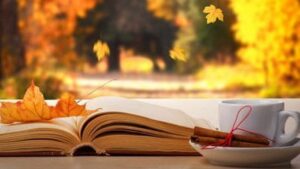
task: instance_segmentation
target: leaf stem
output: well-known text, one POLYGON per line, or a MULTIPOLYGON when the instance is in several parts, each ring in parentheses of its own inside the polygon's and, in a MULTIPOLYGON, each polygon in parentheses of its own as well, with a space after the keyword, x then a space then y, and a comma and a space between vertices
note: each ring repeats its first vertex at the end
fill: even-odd
POLYGON ((80 99, 75 103, 78 103, 82 101, 83 99, 84 98, 85 98, 90 95, 97 91, 97 90, 102 88, 111 82, 116 80, 118 79, 112 79, 99 86, 94 89, 84 96, 83 95, 82 99, 80 99))

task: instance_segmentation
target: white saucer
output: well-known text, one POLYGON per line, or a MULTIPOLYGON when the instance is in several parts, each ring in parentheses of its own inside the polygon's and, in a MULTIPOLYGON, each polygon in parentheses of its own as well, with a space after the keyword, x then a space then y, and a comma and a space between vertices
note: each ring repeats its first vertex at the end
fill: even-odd
POLYGON ((226 147, 216 147, 212 149, 201 149, 201 145, 193 143, 190 140, 190 143, 194 149, 198 151, 206 159, 211 163, 219 165, 241 167, 255 167, 286 166, 290 165, 291 160, 300 154, 300 141, 296 144, 291 146, 279 147, 253 148, 248 148, 226 147))

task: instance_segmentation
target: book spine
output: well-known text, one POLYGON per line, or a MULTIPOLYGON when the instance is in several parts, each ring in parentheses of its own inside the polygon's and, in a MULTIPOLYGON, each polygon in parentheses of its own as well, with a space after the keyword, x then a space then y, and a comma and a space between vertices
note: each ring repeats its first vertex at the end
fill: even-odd
POLYGON ((87 155, 87 156, 91 155, 95 155, 99 154, 96 152, 99 152, 95 145, 90 142, 84 142, 86 143, 81 143, 76 146, 69 151, 68 154, 70 154, 72 156, 76 156, 87 155))

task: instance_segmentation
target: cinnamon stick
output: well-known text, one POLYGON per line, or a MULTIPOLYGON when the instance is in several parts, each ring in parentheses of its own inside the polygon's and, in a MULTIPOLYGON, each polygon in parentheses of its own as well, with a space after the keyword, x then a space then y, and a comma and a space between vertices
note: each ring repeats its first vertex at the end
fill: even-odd
MULTIPOLYGON (((225 139, 228 134, 228 133, 215 130, 208 129, 200 127, 195 127, 194 130, 194 135, 202 137, 206 137, 218 139, 225 139)), ((257 144, 269 145, 270 143, 268 139, 261 136, 251 135, 246 135, 234 134, 233 137, 233 142, 235 141, 252 143, 257 144)))
MULTIPOLYGON (((195 135, 191 137, 191 141, 195 143, 197 143, 203 145, 213 145, 215 143, 223 142, 226 140, 224 139, 216 138, 212 137, 208 137, 196 136, 195 135)), ((231 144, 232 147, 266 147, 269 145, 261 144, 253 143, 241 141, 232 141, 231 144)))

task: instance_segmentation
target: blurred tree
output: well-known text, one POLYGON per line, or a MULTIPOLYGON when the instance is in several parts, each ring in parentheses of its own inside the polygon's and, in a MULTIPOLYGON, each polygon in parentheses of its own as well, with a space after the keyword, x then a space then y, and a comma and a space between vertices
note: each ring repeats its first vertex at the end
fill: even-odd
POLYGON ((173 45, 183 48, 187 51, 187 54, 190 59, 185 62, 177 62, 177 70, 180 72, 192 72, 198 69, 204 61, 216 59, 222 62, 225 60, 231 60, 235 58, 235 51, 237 48, 237 43, 234 39, 233 33, 231 30, 231 26, 234 20, 234 16, 228 5, 228 1, 217 0, 213 2, 218 8, 222 9, 225 15, 225 22, 223 23, 206 24, 205 14, 202 12, 204 7, 212 3, 211 0, 175 0, 171 1, 159 0, 148 0, 148 9, 154 13, 157 16, 173 22, 179 27, 176 40, 173 45))
POLYGON ((88 16, 79 20, 79 23, 76 29, 77 45, 77 49, 82 56, 92 58, 91 61, 95 63, 95 58, 91 46, 99 39, 106 41, 109 44, 111 51, 109 58, 109 70, 119 70, 119 64, 120 47, 133 48, 136 52, 149 55, 154 61, 159 55, 167 65, 167 69, 171 69, 173 64, 168 54, 169 49, 172 47, 172 41, 174 40, 176 28, 173 24, 165 20, 156 17, 147 10, 147 5, 146 0, 106 0, 88 13, 88 16))
POLYGON ((74 51, 75 45, 73 35, 77 22, 77 17, 85 17, 86 11, 94 7, 96 3, 101 0, 19 0, 19 10, 22 15, 19 22, 26 46, 26 60, 27 64, 44 64, 48 65, 52 62, 60 64, 74 68, 73 64, 77 61, 75 50, 74 51))
MULTIPOLYGON (((221 63, 228 60, 236 60, 235 53, 239 46, 238 42, 234 39, 234 33, 231 27, 234 23, 236 18, 233 12, 229 6, 231 1, 218 0, 213 2, 216 5, 221 8, 224 14, 225 22, 217 22, 213 24, 205 24, 206 20, 204 19, 204 15, 201 11, 201 20, 197 23, 198 25, 197 34, 199 42, 199 49, 201 53, 206 59, 210 60, 214 59, 221 63)), ((202 11, 206 5, 207 6, 212 3, 212 0, 201 0, 199 7, 202 11)))
POLYGON ((198 0, 176 0, 177 4, 176 3, 177 8, 174 22, 180 27, 179 31, 178 31, 176 40, 173 45, 173 46, 177 46, 182 48, 186 50, 187 51, 187 55, 189 59, 185 62, 177 62, 177 71, 181 73, 192 73, 196 70, 201 66, 202 55, 200 54, 199 45, 199 41, 197 37, 198 29, 198 24, 202 19, 205 23, 205 19, 199 6, 200 4, 198 0))
POLYGON ((300 84, 300 10, 300 4, 299 0, 284 0, 278 1, 266 0, 262 1, 258 0, 254 0, 250 1, 246 0, 241 0, 237 1, 231 1, 232 8, 237 15, 237 22, 234 26, 234 30, 236 31, 236 38, 244 45, 238 52, 239 57, 248 64, 250 64, 255 67, 262 70, 265 74, 266 86, 275 87, 278 91, 285 87, 285 89, 288 85, 297 86, 300 84))
POLYGON ((1 0, 0 3, 0 77, 1 79, 8 76, 13 74, 20 70, 24 67, 24 48, 20 34, 18 24, 18 5, 17 0, 1 0))

